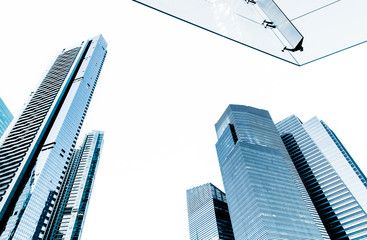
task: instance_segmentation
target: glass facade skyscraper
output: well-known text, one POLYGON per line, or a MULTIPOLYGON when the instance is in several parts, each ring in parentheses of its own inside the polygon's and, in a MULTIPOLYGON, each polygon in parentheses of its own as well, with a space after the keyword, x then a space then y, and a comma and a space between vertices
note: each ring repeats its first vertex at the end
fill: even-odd
POLYGON ((56 203, 60 194, 60 189, 65 177, 82 124, 84 120, 105 58, 107 45, 104 38, 100 35, 82 43, 78 46, 61 52, 38 87, 33 93, 30 99, 6 136, 0 147, 0 239, 43 239, 56 203))
POLYGON ((13 118, 13 116, 10 111, 5 104, 1 98, 0 99, 0 139, 1 137, 11 122, 13 118))
POLYGON ((209 183, 190 189, 186 190, 189 224, 190 240, 233 240, 234 237, 225 194, 211 183, 209 183))
POLYGON ((225 190, 235 238, 243 240, 270 239, 287 239, 292 240, 301 239, 305 240, 330 239, 304 186, 294 166, 271 118, 267 111, 246 106, 230 105, 215 126, 218 139, 216 146, 223 182, 225 190))
POLYGON ((322 121, 320 121, 315 117, 303 124, 296 116, 290 116, 277 124, 277 127, 292 159, 315 206, 329 234, 331 239, 367 239, 367 179, 331 129, 322 121))
POLYGON ((85 218, 98 165, 103 143, 103 139, 104 133, 100 131, 93 131, 93 132, 86 134, 82 146, 73 153, 73 156, 66 173, 65 180, 61 186, 60 195, 55 205, 56 210, 53 213, 50 219, 50 225, 46 233, 46 239, 70 239, 74 240, 81 239, 81 234, 85 218))

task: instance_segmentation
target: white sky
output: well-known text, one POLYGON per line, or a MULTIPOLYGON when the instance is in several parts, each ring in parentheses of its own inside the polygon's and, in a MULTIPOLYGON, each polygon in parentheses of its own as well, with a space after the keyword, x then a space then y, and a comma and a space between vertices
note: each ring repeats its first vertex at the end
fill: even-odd
POLYGON ((1 63, 0 96, 15 116, 19 113, 30 92, 34 90, 59 52, 64 48, 77 45, 82 41, 101 33, 109 44, 107 57, 80 137, 92 129, 105 130, 105 142, 83 233, 83 239, 189 239, 186 207, 185 189, 211 182, 223 190, 215 148, 216 138, 214 125, 229 103, 241 104, 269 110, 275 123, 294 113, 304 121, 316 115, 331 127, 363 171, 367 173, 367 154, 364 150, 367 135, 366 118, 366 72, 367 44, 362 45, 302 67, 295 66, 230 41, 130 1, 35 1, 3 1, 0 6, 1 37, 1 63))

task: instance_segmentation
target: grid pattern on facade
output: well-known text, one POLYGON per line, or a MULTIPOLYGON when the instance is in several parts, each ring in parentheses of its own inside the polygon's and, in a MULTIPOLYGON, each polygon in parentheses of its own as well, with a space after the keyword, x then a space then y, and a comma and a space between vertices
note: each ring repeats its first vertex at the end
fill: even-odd
POLYGON ((99 160, 101 150, 103 143, 103 132, 98 131, 94 131, 91 133, 87 134, 80 149, 76 149, 68 169, 68 176, 62 186, 62 191, 59 198, 58 210, 54 215, 52 220, 53 222, 52 226, 50 226, 47 238, 52 239, 80 239, 83 225, 91 193, 99 160))
POLYGON ((335 144, 348 162, 351 166, 357 175, 366 187, 367 189, 367 179, 363 172, 360 169, 348 152, 335 134, 323 121, 320 121, 320 122, 327 132, 332 140, 333 140, 335 144))
MULTIPOLYGON (((16 133, 20 142, 24 136, 28 137, 27 133, 34 130, 33 123, 42 122, 32 137, 29 147, 26 151, 24 158, 15 175, 14 179, 21 179, 20 184, 12 182, 9 188, 14 192, 11 197, 8 192, 0 204, 2 210, 7 209, 2 213, 0 239, 48 239, 48 229, 51 225, 52 215, 57 209, 59 201, 61 187, 62 183, 67 176, 66 171, 71 159, 72 154, 88 109, 106 54, 106 43, 101 35, 82 43, 81 46, 67 51, 63 50, 38 88, 32 95, 30 100, 18 120, 6 136, 5 141, 16 133), (64 61, 63 56, 75 50, 75 54, 68 65, 57 65, 59 61, 64 61), (55 73, 59 73, 65 79, 59 81, 55 73), (31 127, 27 130, 19 126, 20 123, 31 127), (4 207, 4 202, 13 204, 4 207), (51 83, 58 84, 59 90, 51 83), (50 94, 54 93, 54 97, 50 94)), ((19 146, 15 147, 14 152, 22 150, 19 146)), ((18 144, 14 140, 13 145, 18 144)))
MULTIPOLYGON (((320 146, 315 143, 313 138, 309 135, 310 129, 305 129, 303 125, 296 116, 292 116, 276 124, 281 134, 285 145, 317 210, 331 239, 363 239, 367 237, 367 216, 363 208, 345 183, 346 179, 341 176, 336 169, 330 158, 325 155, 325 150, 320 149, 320 146)), ((321 124, 317 121, 311 121, 311 125, 317 125, 322 129, 321 124)), ((327 133, 317 133, 327 137, 327 133)), ((328 148, 332 145, 329 141, 328 148)), ((348 164, 346 158, 344 164, 348 164)), ((321 140, 320 135, 317 137, 321 140)))
POLYGON ((6 137, 3 144, 0 147, 0 202, 1 202, 9 187, 11 182, 20 181, 20 180, 14 178, 20 170, 21 165, 26 165, 23 162, 28 150, 36 140, 39 145, 42 141, 42 139, 35 139, 36 136, 42 124, 44 124, 44 120, 56 97, 75 58, 79 52, 79 48, 75 48, 61 54, 56 60, 37 90, 32 97, 12 129, 6 137))
POLYGON ((216 125, 218 140, 216 147, 233 227, 234 234, 236 239, 313 239, 330 239, 319 217, 285 148, 271 117, 267 111, 245 106, 230 105, 220 119, 216 125))
MULTIPOLYGON (((45 234, 45 239, 56 239, 60 233, 56 230, 59 228, 62 218, 63 214, 70 214, 72 209, 66 209, 66 206, 68 199, 67 197, 59 197, 56 202, 55 207, 56 210, 53 213, 50 218, 50 224, 45 234)), ((81 153, 80 149, 75 149, 70 163, 65 176, 65 180, 62 185, 60 191, 59 196, 69 196, 71 189, 73 185, 73 180, 75 177, 81 157, 81 153)))
POLYGON ((233 240, 234 238, 231 222, 226 201, 226 195, 211 183, 208 183, 188 190, 186 191, 187 198, 188 216, 189 224, 190 240, 196 240, 198 239, 207 240, 219 239, 224 240, 233 240))

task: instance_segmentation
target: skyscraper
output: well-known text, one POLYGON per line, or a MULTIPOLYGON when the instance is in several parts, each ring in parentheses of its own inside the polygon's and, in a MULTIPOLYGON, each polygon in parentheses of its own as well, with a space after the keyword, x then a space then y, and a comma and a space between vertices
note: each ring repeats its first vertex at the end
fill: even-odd
POLYGON ((245 106, 235 105, 230 105, 215 126, 218 139, 216 146, 223 182, 225 190, 235 238, 240 240, 273 239, 307 239, 311 240, 322 239, 329 239, 328 235, 287 152, 268 111, 245 106))
POLYGON ((190 189, 186 190, 189 224, 190 236, 190 240, 230 240, 234 240, 233 232, 226 199, 226 195, 211 183, 209 183, 190 189))
POLYGON ((56 210, 53 213, 50 219, 50 225, 46 233, 46 239, 80 239, 83 226, 89 202, 98 164, 103 143, 103 132, 99 131, 93 131, 85 136, 82 146, 74 152, 72 159, 65 176, 65 180, 61 186, 60 195, 55 205, 56 210))
POLYGON ((106 55, 106 42, 100 35, 84 42, 79 46, 61 52, 38 87, 33 93, 29 101, 0 146, 0 239, 43 239, 60 192, 61 185, 65 177, 77 139, 89 105, 106 55))
POLYGON ((367 179, 331 129, 322 121, 320 121, 315 117, 303 124, 296 116, 293 115, 278 123, 277 127, 302 180, 329 234, 331 239, 367 239, 367 179))
POLYGON ((1 98, 0 99, 0 139, 1 137, 11 122, 13 118, 13 116, 1 98))

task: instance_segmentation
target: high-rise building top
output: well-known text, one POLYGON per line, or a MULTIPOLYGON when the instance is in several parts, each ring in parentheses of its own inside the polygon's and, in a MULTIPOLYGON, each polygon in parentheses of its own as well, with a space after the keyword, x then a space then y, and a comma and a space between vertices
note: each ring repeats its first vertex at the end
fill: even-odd
POLYGON ((50 219, 50 226, 46 234, 47 239, 81 239, 81 234, 88 207, 92 189, 102 148, 104 132, 98 131, 93 131, 93 132, 86 134, 82 146, 74 152, 71 162, 68 167, 65 179, 61 187, 60 195, 55 205, 57 209, 52 215, 50 219))
POLYGON ((59 195, 59 191, 63 180, 84 119, 88 108, 106 55, 107 44, 101 35, 84 42, 79 46, 61 52, 48 72, 13 125, 0 148, 0 239, 18 239, 43 238, 48 225, 50 216, 54 209, 54 205, 59 195))
POLYGON ((367 239, 367 179, 331 129, 326 124, 315 117, 303 124, 296 116, 291 116, 276 124, 279 131, 291 157, 316 208, 329 234, 331 239, 367 239))
POLYGON ((1 98, 0 99, 0 139, 1 137, 11 122, 13 118, 13 116, 10 111, 5 104, 1 98))
POLYGON ((195 240, 199 239, 204 240, 233 240, 234 237, 225 194, 211 183, 209 183, 190 189, 186 190, 189 224, 190 236, 190 240, 195 240))
POLYGON ((324 227, 292 162, 273 122, 267 111, 245 106, 230 105, 216 125, 218 140, 216 146, 219 161, 235 238, 243 240, 248 239, 254 240, 259 239, 313 239, 329 239, 324 227))

